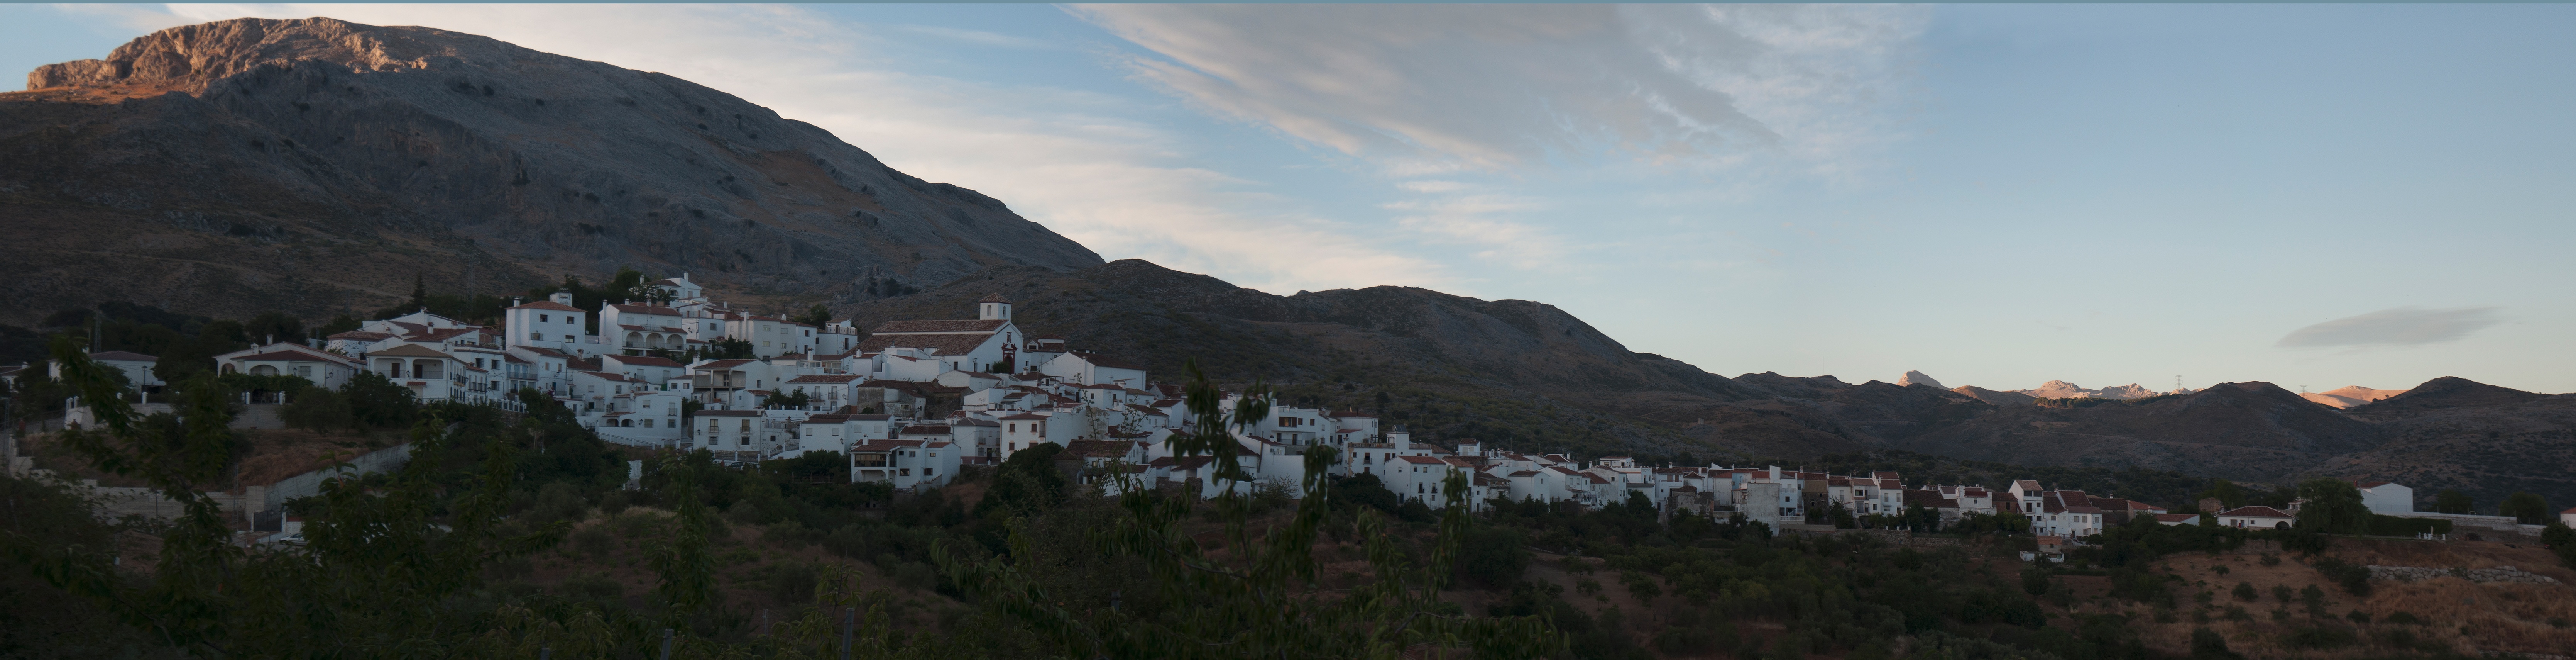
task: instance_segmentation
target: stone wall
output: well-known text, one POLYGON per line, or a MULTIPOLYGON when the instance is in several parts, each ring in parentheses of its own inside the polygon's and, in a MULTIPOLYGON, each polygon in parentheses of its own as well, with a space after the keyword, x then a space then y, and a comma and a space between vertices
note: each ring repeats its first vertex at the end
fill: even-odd
POLYGON ((2374 580, 2404 581, 2409 582, 2444 577, 2458 577, 2478 583, 2502 582, 2532 584, 2559 584, 2555 578, 2521 571, 2512 565, 2483 569, 2440 568, 2371 565, 2366 567, 2374 580))

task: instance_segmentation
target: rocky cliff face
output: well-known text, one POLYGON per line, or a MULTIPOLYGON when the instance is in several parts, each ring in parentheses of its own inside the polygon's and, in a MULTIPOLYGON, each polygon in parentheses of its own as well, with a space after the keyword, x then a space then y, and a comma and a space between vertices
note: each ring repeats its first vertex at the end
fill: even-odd
POLYGON ((850 300, 946 281, 996 265, 1068 270, 1100 264, 1097 255, 975 191, 907 176, 823 130, 690 81, 530 50, 483 37, 421 27, 380 27, 316 18, 297 20, 242 19, 175 28, 134 40, 102 59, 47 65, 29 74, 30 91, 0 95, 0 202, 0 219, 12 237, 0 276, 22 284, 0 295, 0 308, 27 315, 119 297, 203 313, 227 313, 224 304, 285 306, 302 312, 380 304, 422 273, 433 284, 501 291, 571 274, 599 276, 622 265, 712 280, 720 291, 789 301, 850 300))

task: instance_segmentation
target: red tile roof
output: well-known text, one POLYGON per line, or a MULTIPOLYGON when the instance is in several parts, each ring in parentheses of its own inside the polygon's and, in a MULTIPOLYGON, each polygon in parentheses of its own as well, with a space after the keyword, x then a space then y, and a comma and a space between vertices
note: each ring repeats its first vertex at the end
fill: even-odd
POLYGON ((991 334, 1010 322, 1002 320, 903 320, 885 322, 870 330, 873 335, 896 333, 972 333, 991 334))
POLYGON ((578 308, 549 301, 534 301, 514 307, 509 309, 530 309, 581 313, 586 311, 578 308))
POLYGON ((2266 506, 2247 506, 2223 511, 2218 515, 2223 516, 2292 519, 2296 516, 2266 506))

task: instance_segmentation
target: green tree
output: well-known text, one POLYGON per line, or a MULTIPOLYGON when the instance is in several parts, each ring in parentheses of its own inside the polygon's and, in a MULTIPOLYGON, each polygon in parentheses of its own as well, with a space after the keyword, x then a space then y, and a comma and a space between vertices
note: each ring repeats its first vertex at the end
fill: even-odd
MULTIPOLYGON (((2197 499, 2218 499, 2225 508, 2244 507, 2255 494, 2251 491, 2225 479, 2213 480, 2209 487, 2196 495, 2197 499)), ((2203 512, 2212 515, 2218 512, 2203 512)))
POLYGON ((792 393, 778 392, 773 392, 763 399, 761 405, 765 407, 778 407, 801 408, 811 404, 811 397, 807 392, 799 390, 792 393))
POLYGON ((2498 515, 2513 517, 2521 524, 2543 525, 2553 518, 2553 512, 2547 501, 2540 495, 2528 492, 2515 492, 2505 498, 2498 508, 2498 515))
POLYGON ((790 318, 792 322, 821 327, 829 324, 832 320, 832 311, 828 306, 822 303, 816 303, 803 313, 790 318))
POLYGON ((1337 453, 1331 446, 1307 447, 1302 499, 1286 522, 1267 526, 1265 535, 1251 532, 1250 475, 1238 463, 1229 429, 1258 399, 1246 395, 1231 421, 1219 407, 1220 394, 1193 361, 1186 365, 1192 380, 1185 398, 1197 421, 1172 441, 1178 455, 1213 455, 1220 495, 1209 504, 1222 524, 1223 554, 1219 555, 1184 528, 1197 508, 1189 496, 1165 494, 1121 474, 1115 519, 1091 538, 1102 556, 1141 563, 1164 600, 1190 604, 1147 619, 1119 609, 1074 609, 1040 585, 1027 518, 1011 521, 1008 554, 988 560, 969 559, 941 544, 934 558, 969 593, 1037 631, 1065 657, 1250 658, 1415 658, 1442 649, 1468 650, 1476 657, 1539 657, 1564 653, 1565 641, 1538 616, 1470 617, 1439 600, 1468 527, 1465 477, 1453 473, 1442 486, 1449 497, 1424 564, 1417 566, 1374 511, 1362 511, 1356 523, 1374 579, 1347 590, 1325 590, 1316 584, 1318 563, 1311 552, 1333 503, 1324 479, 1337 453))
POLYGON ((301 343, 307 338, 304 323, 298 318, 279 311, 267 311, 259 314, 243 324, 246 339, 263 345, 269 342, 301 343))
POLYGON ((413 421, 419 410, 416 396, 409 388, 396 384, 381 374, 363 370, 358 372, 341 388, 341 396, 346 402, 354 419, 360 425, 379 428, 405 426, 413 421))
POLYGON ((708 353, 702 357, 710 359, 753 359, 757 358, 754 346, 749 340, 728 338, 711 341, 708 353))
POLYGON ((2332 478, 2316 478, 2301 482, 2298 486, 2297 495, 2305 501, 2297 515, 2296 525, 2299 530, 2319 533, 2358 534, 2366 532, 2369 527, 2371 513, 2363 502, 2357 488, 2350 482, 2332 478))
POLYGON ((325 338, 336 334, 358 330, 364 325, 362 321, 348 314, 338 314, 330 321, 315 329, 313 333, 316 337, 325 338))
POLYGON ((403 312, 408 313, 426 310, 429 303, 424 278, 416 273, 414 286, 403 312))
POLYGON ((2474 505, 2470 496, 2456 489, 2444 489, 2435 496, 2434 511, 2439 513, 2466 514, 2474 513, 2474 505))

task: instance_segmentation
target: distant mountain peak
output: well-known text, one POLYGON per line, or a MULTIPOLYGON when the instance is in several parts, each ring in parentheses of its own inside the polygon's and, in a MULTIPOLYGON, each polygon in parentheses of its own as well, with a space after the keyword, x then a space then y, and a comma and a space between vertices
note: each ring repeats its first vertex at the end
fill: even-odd
POLYGON ((1925 374, 1921 371, 1909 370, 1895 383, 1900 386, 1915 385, 1919 384, 1938 389, 1949 389, 1934 378, 1925 374))

